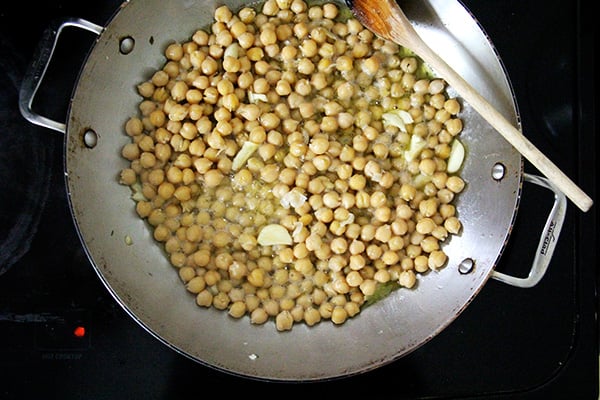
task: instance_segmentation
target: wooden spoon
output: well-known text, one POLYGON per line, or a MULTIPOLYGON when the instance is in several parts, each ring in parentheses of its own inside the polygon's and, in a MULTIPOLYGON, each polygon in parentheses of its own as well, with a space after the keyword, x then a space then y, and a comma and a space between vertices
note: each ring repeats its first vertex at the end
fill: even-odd
POLYGON ((584 212, 588 211, 593 204, 593 200, 588 196, 553 163, 528 140, 467 82, 456 72, 421 39, 408 19, 395 0, 345 0, 348 6, 358 20, 367 28, 380 37, 394 42, 411 50, 419 56, 465 100, 516 149, 527 159, 576 205, 584 212))

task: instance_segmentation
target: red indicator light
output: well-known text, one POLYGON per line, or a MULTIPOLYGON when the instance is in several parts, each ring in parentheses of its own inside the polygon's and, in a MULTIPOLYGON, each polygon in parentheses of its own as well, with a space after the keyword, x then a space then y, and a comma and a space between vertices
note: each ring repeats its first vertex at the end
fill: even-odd
POLYGON ((84 337, 86 332, 85 331, 85 327, 81 326, 77 326, 73 331, 74 336, 80 338, 84 337))

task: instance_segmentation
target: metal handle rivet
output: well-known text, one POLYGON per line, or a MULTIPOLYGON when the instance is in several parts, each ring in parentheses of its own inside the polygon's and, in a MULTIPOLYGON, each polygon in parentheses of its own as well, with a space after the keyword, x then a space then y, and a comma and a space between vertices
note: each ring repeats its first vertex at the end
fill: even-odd
POLYGON ((134 48, 135 44, 135 40, 132 37, 128 36, 121 39, 119 45, 119 50, 121 54, 126 55, 132 52, 134 48))
POLYGON ((460 274, 468 274, 473 271, 475 265, 475 261, 474 260, 470 258, 466 258, 460 262, 458 266, 458 270, 460 274))
POLYGON ((506 171, 506 167, 501 163, 496 163, 492 168, 492 170, 491 174, 493 179, 497 181, 499 181, 503 179, 505 175, 506 171))
POLYGON ((84 132, 83 137, 83 139, 84 145, 88 148, 92 149, 93 148, 97 145, 98 137, 96 132, 90 129, 88 129, 84 132))

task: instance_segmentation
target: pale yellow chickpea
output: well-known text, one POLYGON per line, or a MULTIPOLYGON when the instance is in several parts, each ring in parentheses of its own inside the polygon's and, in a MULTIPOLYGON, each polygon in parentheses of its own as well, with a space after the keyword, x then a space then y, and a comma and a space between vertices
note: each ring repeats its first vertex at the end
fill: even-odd
POLYGON ((204 175, 204 182, 207 187, 215 187, 219 185, 222 181, 224 178, 224 176, 222 172, 216 169, 209 169, 204 175))
POLYGON ((133 117, 129 119, 128 119, 125 126, 125 132, 130 136, 136 136, 142 134, 143 130, 143 124, 141 119, 137 117, 133 117))
POLYGON ((246 303, 242 301, 235 301, 230 305, 229 309, 228 314, 234 318, 239 318, 243 317, 246 313, 247 310, 246 303))
POLYGON ((340 100, 348 100, 353 97, 355 93, 355 89, 353 84, 349 82, 345 82, 338 86, 337 91, 337 95, 340 100))
POLYGON ((137 180, 137 176, 134 170, 130 168, 126 168, 121 171, 120 176, 120 183, 126 185, 130 185, 134 184, 137 180))
POLYGON ((204 290, 206 286, 206 282, 202 276, 195 276, 188 280, 186 285, 186 289, 192 293, 194 293, 198 294, 204 290))
POLYGON ((430 253, 428 260, 428 265, 430 269, 434 270, 438 269, 443 266, 446 262, 447 260, 447 256, 443 251, 437 250, 430 253))
POLYGON ((192 267, 187 266, 180 268, 178 271, 180 279, 185 283, 187 283, 191 281, 196 275, 195 269, 192 267))
POLYGON ((205 289, 198 293, 196 297, 196 302, 198 306, 206 307, 210 307, 213 303, 213 296, 211 292, 205 289))
POLYGON ((250 316, 250 320, 252 324, 260 325, 265 323, 268 320, 269 316, 266 311, 262 308, 257 308, 252 311, 250 316))
POLYGON ((320 322, 321 320, 321 315, 319 311, 315 308, 313 307, 308 307, 304 312, 304 322, 309 326, 313 326, 320 322))
POLYGON ((416 281, 416 276, 412 270, 408 270, 400 273, 400 276, 398 281, 400 285, 408 288, 412 288, 415 285, 416 281))
POLYGON ((349 272, 347 276, 346 275, 346 280, 349 286, 352 287, 358 287, 362 284, 364 280, 362 276, 359 271, 354 270, 350 272, 349 272))
POLYGON ((431 218, 424 218, 420 220, 417 222, 416 227, 417 232, 421 233, 422 234, 430 234, 434 229, 437 225, 431 218))
POLYGON ((303 258, 299 258, 294 264, 294 269, 303 274, 304 274, 308 275, 313 273, 314 271, 314 265, 310 258, 309 259, 308 255, 303 258))
POLYGON ((356 174, 352 176, 351 176, 349 180, 349 186, 351 189, 359 191, 365 188, 367 181, 365 175, 356 174))
POLYGON ((138 93, 143 97, 145 98, 149 98, 153 95, 155 88, 154 84, 150 81, 145 81, 147 82, 143 82, 137 86, 138 93))
POLYGON ((341 237, 335 237, 331 242, 331 250, 336 254, 344 254, 348 248, 348 244, 345 238, 341 237))
POLYGON ((453 234, 457 234, 460 232, 461 228, 461 224, 457 217, 453 216, 451 216, 444 221, 444 226, 449 233, 453 234))
POLYGON ((335 306, 331 312, 331 321, 336 324, 343 324, 348 318, 348 314, 346 310, 343 306, 335 306))
POLYGON ((388 207, 383 205, 376 208, 373 214, 375 220, 379 221, 384 223, 389 221, 392 217, 392 210, 388 207))
POLYGON ((125 159, 132 161, 140 158, 140 150, 137 144, 135 143, 128 143, 124 145, 122 149, 121 154, 125 159))
POLYGON ((465 186, 465 182, 458 176, 453 175, 455 176, 450 176, 446 181, 446 187, 450 190, 455 193, 459 193, 463 190, 465 186))
POLYGON ((429 198, 431 199, 424 200, 419 203, 419 210, 424 216, 429 217, 433 216, 437 211, 437 202, 435 198, 429 198))
POLYGON ((374 294, 376 290, 377 286, 377 282, 373 279, 364 279, 362 283, 361 283, 359 287, 361 292, 366 296, 370 296, 374 294))
POLYGON ((320 137, 315 137, 311 139, 308 146, 311 151, 316 154, 323 154, 328 150, 329 146, 329 142, 328 138, 323 136, 318 136, 320 137))
POLYGON ((372 56, 362 61, 361 66, 363 72, 364 72, 368 75, 373 76, 376 74, 380 67, 380 62, 378 57, 376 56, 372 56))
POLYGON ((210 262, 211 256, 209 251, 207 250, 197 250, 193 255, 193 260, 196 265, 200 267, 202 267, 206 266, 210 262))
POLYGON ((374 239, 378 240, 378 241, 386 243, 391 238, 392 234, 391 226, 387 224, 385 224, 377 227, 376 227, 374 235, 374 239))
POLYGON ((279 303, 279 302, 273 299, 267 299, 263 301, 263 306, 265 310, 269 316, 275 316, 279 314, 281 310, 279 303))
POLYGON ((265 182, 269 183, 274 182, 278 179, 279 175, 279 169, 277 165, 275 164, 269 164, 260 170, 260 178, 265 182))

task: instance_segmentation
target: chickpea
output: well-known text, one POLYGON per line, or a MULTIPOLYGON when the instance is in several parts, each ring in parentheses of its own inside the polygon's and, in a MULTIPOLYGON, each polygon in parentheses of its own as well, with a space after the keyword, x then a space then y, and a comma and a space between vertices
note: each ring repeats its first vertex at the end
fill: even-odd
POLYGON ((355 89, 352 83, 349 82, 345 82, 338 86, 337 91, 337 95, 339 99, 344 100, 348 100, 354 96, 355 90, 355 89))
POLYGON ((130 185, 134 184, 137 180, 137 178, 136 174, 134 170, 130 168, 126 168, 121 171, 120 176, 120 183, 126 185, 130 185))
POLYGON ((258 325, 263 324, 268 320, 269 316, 266 311, 262 308, 255 308, 251 313, 251 315, 250 320, 252 324, 254 324, 258 325))
POLYGON ((319 311, 313 307, 309 307, 304 311, 304 315, 303 317, 305 322, 308 326, 312 326, 320 322, 321 320, 321 315, 319 311))
POLYGON ((196 302, 198 306, 209 307, 213 304, 213 296, 211 292, 205 289, 198 293, 196 297, 196 302))
POLYGON ((458 176, 450 176, 446 181, 446 187, 454 193, 459 193, 463 190, 465 186, 465 182, 458 176))
POLYGON ((444 221, 444 227, 449 233, 453 234, 457 234, 460 232, 461 228, 461 224, 457 217, 453 216, 451 216, 444 221))
POLYGON ((445 253, 441 251, 437 250, 430 253, 428 260, 428 265, 430 269, 435 270, 443 266, 447 260, 447 257, 445 253))
POLYGON ((204 175, 204 183, 205 183, 207 187, 215 187, 219 185, 221 183, 224 178, 224 176, 222 172, 216 169, 209 169, 204 175))
POLYGON ((345 253, 348 247, 348 245, 346 239, 342 237, 335 237, 331 242, 331 250, 336 254, 341 254, 345 253))
POLYGON ((124 145, 121 152, 122 156, 126 159, 132 161, 140 158, 140 150, 137 144, 135 143, 129 143, 125 145, 124 145))
POLYGON ((379 240, 378 241, 386 243, 390 239, 392 235, 391 226, 386 224, 384 225, 379 226, 375 229, 374 238, 374 239, 379 240))
POLYGON ((246 305, 247 304, 242 301, 234 301, 229 308, 228 314, 233 317, 235 318, 239 318, 243 317, 246 313, 247 309, 246 305))
POLYGON ((398 281, 400 285, 409 288, 411 288, 415 285, 416 281, 416 276, 412 270, 407 270, 409 271, 404 271, 400 273, 400 276, 398 281))
POLYGON ((352 176, 351 176, 349 180, 349 186, 351 189, 359 191, 365 188, 366 184, 367 181, 365 176, 363 175, 356 174, 352 176))

